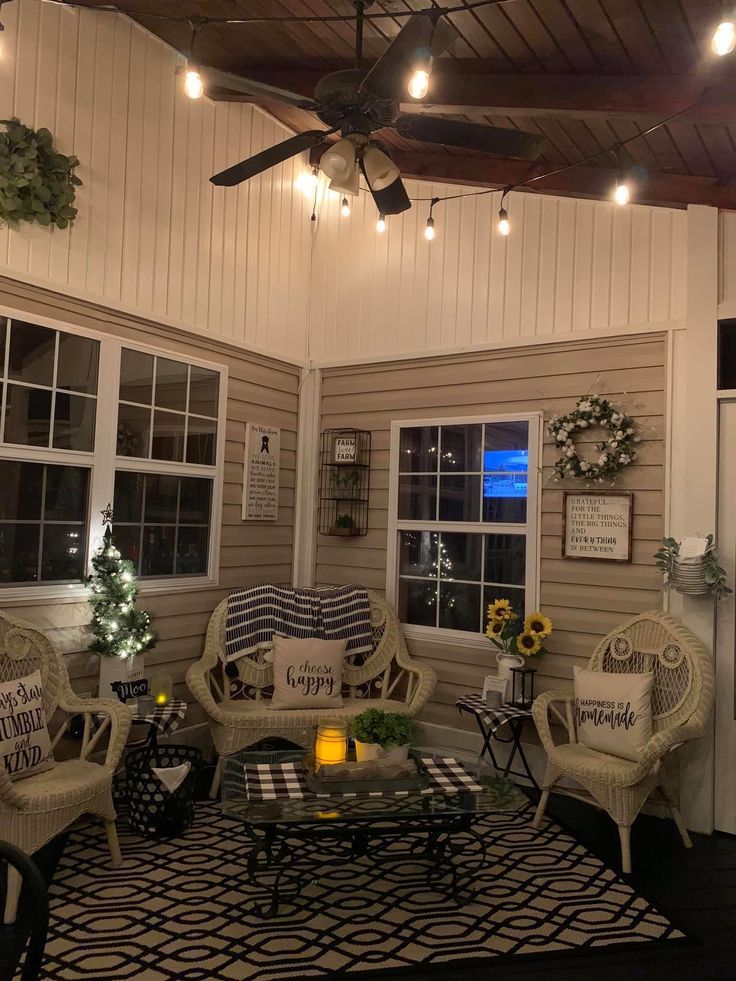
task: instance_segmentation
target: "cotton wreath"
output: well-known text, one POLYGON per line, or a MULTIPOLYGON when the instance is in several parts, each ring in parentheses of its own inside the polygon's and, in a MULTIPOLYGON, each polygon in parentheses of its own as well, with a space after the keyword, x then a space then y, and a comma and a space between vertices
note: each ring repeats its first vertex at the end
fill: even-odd
POLYGON ((612 479, 626 466, 632 463, 636 458, 635 444, 641 441, 634 420, 616 408, 606 399, 599 396, 586 396, 578 399, 575 410, 565 415, 553 418, 548 425, 549 434, 562 454, 555 464, 555 471, 559 478, 572 477, 601 482, 612 479), (581 459, 575 446, 575 438, 586 428, 599 426, 608 431, 608 439, 595 445, 599 455, 596 462, 581 459))

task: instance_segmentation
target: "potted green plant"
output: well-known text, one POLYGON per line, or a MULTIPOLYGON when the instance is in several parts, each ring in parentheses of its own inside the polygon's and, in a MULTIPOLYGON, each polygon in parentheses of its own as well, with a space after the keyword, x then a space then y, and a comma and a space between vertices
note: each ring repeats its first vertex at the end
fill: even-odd
POLYGON ((334 526, 330 529, 330 533, 334 535, 351 536, 354 532, 355 523, 353 518, 349 513, 337 514, 334 526))
POLYGON ((356 749, 356 757, 359 762, 380 758, 386 758, 398 761, 407 759, 410 746, 417 735, 418 729, 416 722, 408 714, 397 712, 386 712, 379 709, 371 708, 362 712, 352 720, 351 731, 356 749))
POLYGON ((362 476, 360 469, 333 467, 330 472, 330 484, 333 492, 333 496, 337 499, 352 499, 360 496, 360 491, 362 476))

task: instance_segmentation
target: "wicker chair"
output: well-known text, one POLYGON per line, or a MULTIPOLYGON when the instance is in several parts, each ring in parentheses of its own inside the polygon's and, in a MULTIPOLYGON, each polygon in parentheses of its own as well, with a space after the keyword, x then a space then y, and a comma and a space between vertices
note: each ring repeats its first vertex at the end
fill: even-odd
POLYGON ((533 717, 548 758, 542 793, 533 824, 540 827, 552 788, 564 777, 571 778, 585 790, 580 796, 608 812, 619 828, 623 872, 631 873, 630 828, 645 803, 652 795, 668 806, 685 846, 693 845, 676 804, 677 797, 666 772, 665 761, 669 754, 683 744, 702 735, 710 713, 714 697, 714 674, 710 656, 695 636, 681 624, 660 611, 639 614, 606 636, 596 649, 588 667, 595 671, 625 673, 653 672, 652 706, 653 734, 640 760, 636 762, 618 758, 589 748, 577 742, 574 714, 574 697, 570 692, 550 691, 538 696, 533 707, 533 717), (551 736, 550 715, 567 729, 568 743, 556 744, 551 736))
POLYGON ((218 760, 210 794, 215 797, 219 785, 221 757, 240 751, 265 737, 287 735, 295 742, 304 741, 304 732, 316 726, 324 717, 348 719, 369 707, 415 714, 428 702, 436 682, 435 671, 410 659, 400 626, 391 607, 376 595, 370 593, 373 649, 362 663, 346 664, 343 677, 344 706, 340 709, 268 710, 268 700, 272 692, 273 667, 262 651, 250 656, 245 656, 225 667, 219 653, 224 650, 227 609, 226 598, 218 605, 210 618, 202 657, 188 668, 186 679, 188 687, 207 715, 218 760))
MULTIPOLYGON (((81 815, 88 813, 101 817, 105 823, 112 864, 119 865, 121 860, 115 822, 116 815, 112 797, 112 778, 123 751, 131 723, 131 713, 121 702, 111 699, 81 699, 73 693, 61 655, 42 632, 31 625, 6 614, 0 613, 0 681, 15 680, 40 669, 42 677, 45 715, 49 721, 57 710, 67 714, 51 744, 56 747, 73 715, 84 715, 84 732, 79 758, 58 762, 50 769, 13 782, 0 762, 0 838, 31 854, 59 834, 81 815), (88 758, 107 735, 108 746, 104 763, 91 762, 88 758), (95 728, 93 714, 103 719, 95 728)), ((14 882, 9 882, 5 910, 5 923, 13 922, 20 878, 9 872, 14 882)))

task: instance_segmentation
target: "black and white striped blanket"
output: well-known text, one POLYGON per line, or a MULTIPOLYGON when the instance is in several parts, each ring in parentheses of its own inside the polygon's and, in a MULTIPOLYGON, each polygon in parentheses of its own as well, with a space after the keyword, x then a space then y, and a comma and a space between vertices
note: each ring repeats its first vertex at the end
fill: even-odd
POLYGON ((337 639, 346 641, 346 657, 361 654, 370 654, 372 647, 370 603, 366 589, 355 585, 322 588, 286 587, 265 584, 232 592, 228 598, 224 660, 227 663, 262 649, 271 649, 275 634, 301 638, 337 639))

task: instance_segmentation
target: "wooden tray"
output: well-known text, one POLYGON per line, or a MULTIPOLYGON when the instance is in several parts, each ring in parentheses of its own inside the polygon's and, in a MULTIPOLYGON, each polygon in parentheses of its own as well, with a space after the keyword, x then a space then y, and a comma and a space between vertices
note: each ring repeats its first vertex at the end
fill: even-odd
POLYGON ((425 789, 429 786, 429 775, 418 756, 410 755, 408 762, 416 772, 408 776, 390 777, 376 776, 376 768, 372 765, 374 761, 353 765, 367 768, 365 777, 335 778, 320 778, 320 770, 307 769, 306 783, 309 790, 316 794, 357 794, 409 792, 415 792, 425 789))

